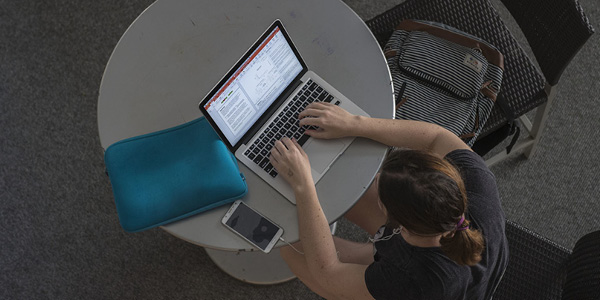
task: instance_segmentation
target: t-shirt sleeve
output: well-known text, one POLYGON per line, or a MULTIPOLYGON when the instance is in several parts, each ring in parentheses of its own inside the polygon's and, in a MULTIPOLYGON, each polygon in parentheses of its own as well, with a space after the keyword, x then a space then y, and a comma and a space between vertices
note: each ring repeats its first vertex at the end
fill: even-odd
POLYGON ((485 164, 484 160, 477 153, 464 149, 453 151, 447 154, 446 159, 453 163, 461 172, 467 193, 468 205, 468 213, 482 226, 488 225, 493 226, 503 222, 504 218, 504 214, 501 205, 495 177, 494 175, 485 164))

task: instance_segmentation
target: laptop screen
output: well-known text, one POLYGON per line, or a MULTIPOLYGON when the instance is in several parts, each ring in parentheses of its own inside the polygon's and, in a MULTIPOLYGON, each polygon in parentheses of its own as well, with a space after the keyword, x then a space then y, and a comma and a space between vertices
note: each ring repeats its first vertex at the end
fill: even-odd
POLYGON ((276 22, 271 28, 257 43, 258 47, 246 54, 242 60, 228 74, 221 82, 218 89, 207 102, 203 101, 203 107, 222 134, 232 146, 236 145, 244 135, 285 90, 290 84, 303 70, 303 66, 276 22))

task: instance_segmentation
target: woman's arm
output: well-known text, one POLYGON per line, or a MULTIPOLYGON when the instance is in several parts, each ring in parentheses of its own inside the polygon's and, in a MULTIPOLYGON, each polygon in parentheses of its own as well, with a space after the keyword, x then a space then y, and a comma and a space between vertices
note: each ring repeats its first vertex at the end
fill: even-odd
POLYGON ((318 126, 319 130, 307 130, 306 134, 319 138, 324 138, 328 139, 349 136, 355 136, 368 138, 390 146, 424 150, 428 150, 442 157, 456 149, 470 149, 462 140, 452 133, 440 126, 426 122, 392 119, 379 119, 353 115, 341 108, 329 103, 318 102, 310 104, 299 116, 301 125, 309 125, 318 126))
POLYGON ((271 152, 271 163, 291 186, 295 193, 299 224, 299 232, 308 268, 313 279, 329 294, 344 299, 371 299, 364 279, 364 275, 367 265, 343 263, 339 260, 328 223, 320 205, 311 173, 310 163, 306 154, 298 143, 284 137, 281 141, 277 141, 271 152))

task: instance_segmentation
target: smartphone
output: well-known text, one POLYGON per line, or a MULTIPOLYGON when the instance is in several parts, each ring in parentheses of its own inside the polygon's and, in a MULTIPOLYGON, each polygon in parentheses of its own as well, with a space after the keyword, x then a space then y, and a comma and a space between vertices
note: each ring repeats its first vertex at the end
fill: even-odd
POLYGON ((282 235, 283 233, 283 229, 253 209, 248 206, 241 200, 236 200, 222 219, 223 226, 224 225, 235 233, 239 235, 255 247, 266 253, 269 253, 282 235))

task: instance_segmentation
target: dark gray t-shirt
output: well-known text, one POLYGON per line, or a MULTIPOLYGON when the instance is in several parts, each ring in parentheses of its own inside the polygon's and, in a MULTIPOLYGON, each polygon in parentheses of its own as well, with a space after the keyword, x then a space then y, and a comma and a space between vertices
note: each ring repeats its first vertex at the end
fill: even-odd
MULTIPOLYGON (((486 166, 483 160, 476 153, 466 150, 455 150, 445 157, 459 168, 467 189, 468 206, 466 218, 471 221, 471 227, 482 231, 485 241, 485 247, 480 263, 471 267, 458 265, 444 254, 439 247, 425 248, 412 246, 406 242, 399 233, 388 240, 375 242, 375 262, 368 267, 365 273, 365 279, 368 290, 375 299, 489 299, 501 277, 508 262, 508 248, 505 233, 505 217, 501 206, 494 175, 486 166)), ((383 237, 392 234, 392 228, 381 228, 383 237)))

